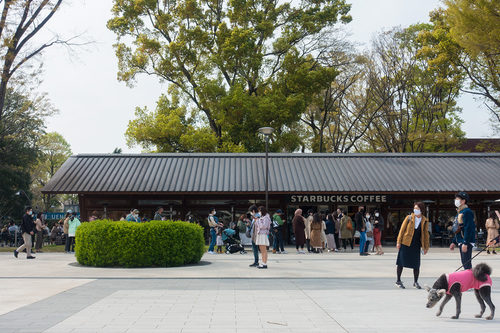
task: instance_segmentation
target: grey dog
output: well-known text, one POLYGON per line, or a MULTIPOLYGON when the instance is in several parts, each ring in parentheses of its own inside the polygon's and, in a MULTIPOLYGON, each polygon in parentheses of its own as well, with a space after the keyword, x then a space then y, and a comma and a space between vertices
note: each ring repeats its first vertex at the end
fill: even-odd
POLYGON ((494 319, 495 307, 491 300, 491 268, 485 263, 477 264, 473 269, 447 274, 441 275, 431 288, 425 284, 425 289, 429 292, 428 297, 427 308, 432 308, 440 301, 442 297, 446 295, 436 315, 440 316, 444 307, 451 298, 455 296, 456 304, 456 315, 451 317, 453 319, 458 319, 461 312, 461 306, 462 292, 466 291, 470 289, 474 289, 475 295, 480 305, 481 309, 480 313, 474 317, 481 318, 484 313, 486 308, 485 303, 488 304, 491 311, 490 316, 486 317, 487 320, 494 319))

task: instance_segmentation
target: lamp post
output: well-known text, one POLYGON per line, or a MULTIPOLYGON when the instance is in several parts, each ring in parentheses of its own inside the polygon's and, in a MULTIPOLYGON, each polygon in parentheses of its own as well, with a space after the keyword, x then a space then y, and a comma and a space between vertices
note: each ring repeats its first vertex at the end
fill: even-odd
POLYGON ((19 191, 15 193, 15 195, 20 196, 22 194, 26 197, 31 207, 32 207, 32 205, 31 201, 26 193, 21 189, 19 191))
POLYGON ((259 132, 265 136, 266 148, 265 162, 266 164, 266 171, 265 192, 265 196, 266 210, 268 210, 268 190, 269 176, 268 155, 268 145, 270 137, 274 131, 274 128, 270 127, 261 127, 263 128, 259 128, 259 132))

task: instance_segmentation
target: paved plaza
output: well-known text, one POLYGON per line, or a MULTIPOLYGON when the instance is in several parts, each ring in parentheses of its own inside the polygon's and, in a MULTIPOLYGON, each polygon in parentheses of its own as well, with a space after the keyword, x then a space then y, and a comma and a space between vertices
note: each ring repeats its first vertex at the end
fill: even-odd
MULTIPOLYGON (((0 297, 0 332, 45 332, 50 333, 77 332, 350 332, 471 332, 500 331, 500 313, 491 321, 473 318, 480 308, 472 292, 464 293, 461 319, 451 320, 455 307, 454 300, 450 301, 441 317, 435 317, 436 309, 425 309, 427 292, 412 288, 412 270, 404 270, 403 281, 408 289, 400 290, 394 286, 396 249, 386 248, 386 255, 361 257, 355 252, 296 255, 289 247, 290 254, 270 254, 267 271, 248 267, 252 260, 252 254, 212 255, 206 254, 198 265, 170 268, 123 269, 119 268, 91 268, 78 265, 74 256, 60 253, 39 253, 36 260, 26 260, 23 253, 16 260, 11 253, 0 253, 0 279, 2 286, 0 297)), ((427 256, 423 256, 420 283, 432 284, 440 274, 454 271, 460 266, 458 253, 446 249, 433 247, 427 256)), ((486 262, 493 268, 493 301, 500 310, 500 257, 481 253, 473 263, 486 262)))

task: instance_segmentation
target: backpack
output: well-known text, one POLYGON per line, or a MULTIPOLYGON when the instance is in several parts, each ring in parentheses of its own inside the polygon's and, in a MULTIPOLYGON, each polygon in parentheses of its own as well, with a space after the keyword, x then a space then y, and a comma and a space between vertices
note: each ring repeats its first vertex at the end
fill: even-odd
POLYGON ((347 223, 347 224, 346 228, 351 231, 355 230, 354 229, 352 225, 352 221, 350 218, 347 223))

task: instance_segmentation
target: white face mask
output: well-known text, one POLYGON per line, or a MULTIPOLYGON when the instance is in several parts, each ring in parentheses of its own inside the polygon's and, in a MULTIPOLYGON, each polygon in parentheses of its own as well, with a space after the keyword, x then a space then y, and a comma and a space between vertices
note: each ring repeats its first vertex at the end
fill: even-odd
POLYGON ((459 199, 455 199, 454 204, 455 202, 455 205, 457 208, 461 206, 461 200, 459 199))
POLYGON ((370 217, 370 215, 366 215, 366 218, 369 219, 370 217))
POLYGON ((414 209, 414 214, 418 216, 419 215, 421 214, 421 211, 418 209, 414 209))
POLYGON ((216 215, 216 211, 215 212, 214 210, 213 215, 216 215))
POLYGON ((379 213, 375 213, 375 217, 379 217, 379 213))

